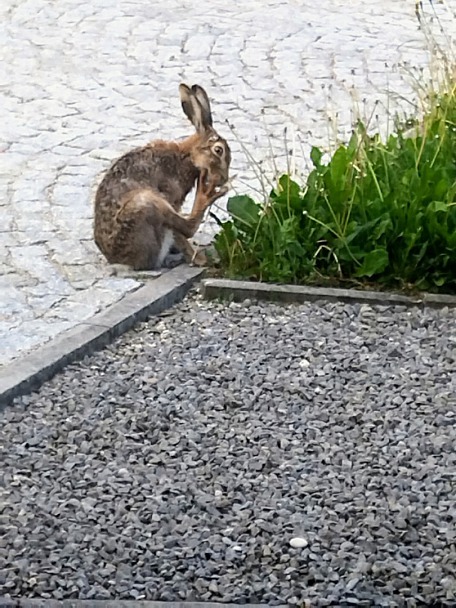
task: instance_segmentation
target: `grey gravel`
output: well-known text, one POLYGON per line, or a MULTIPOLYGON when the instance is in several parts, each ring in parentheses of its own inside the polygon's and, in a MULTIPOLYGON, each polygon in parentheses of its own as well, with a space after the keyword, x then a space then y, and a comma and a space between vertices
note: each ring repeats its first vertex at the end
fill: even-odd
POLYGON ((168 313, 137 328, 100 353, 66 369, 37 393, 20 399, 4 412, 0 433, 3 496, 0 505, 0 594, 8 597, 182 600, 325 606, 456 606, 455 488, 456 358, 456 311, 410 309, 322 303, 287 307, 249 302, 228 305, 204 302, 194 295, 168 313), (291 547, 295 538, 306 539, 302 547, 291 547))

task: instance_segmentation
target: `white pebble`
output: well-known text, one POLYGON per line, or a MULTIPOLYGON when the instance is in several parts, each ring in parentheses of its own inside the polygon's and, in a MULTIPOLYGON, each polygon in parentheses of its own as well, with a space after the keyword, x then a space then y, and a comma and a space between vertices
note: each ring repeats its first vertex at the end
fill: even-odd
POLYGON ((308 546, 308 544, 307 540, 301 537, 295 537, 290 540, 290 546, 294 548, 304 548, 308 546))

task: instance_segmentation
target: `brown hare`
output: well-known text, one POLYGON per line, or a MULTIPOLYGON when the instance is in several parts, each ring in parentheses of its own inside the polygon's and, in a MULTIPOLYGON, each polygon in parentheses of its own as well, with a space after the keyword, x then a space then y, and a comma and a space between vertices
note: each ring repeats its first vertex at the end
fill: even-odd
POLYGON ((231 152, 227 142, 214 130, 209 99, 203 88, 197 85, 191 87, 181 84, 179 90, 183 110, 196 129, 196 133, 181 141, 175 142, 157 140, 127 153, 117 160, 106 173, 98 188, 95 199, 94 239, 98 247, 110 263, 125 264, 136 270, 153 270, 162 266, 171 249, 181 252, 187 262, 202 265, 206 262, 204 254, 196 252, 188 240, 197 230, 208 207, 228 191, 228 181, 231 152), (188 216, 181 215, 180 211, 187 195, 194 186, 196 181, 197 185, 192 211, 188 216))

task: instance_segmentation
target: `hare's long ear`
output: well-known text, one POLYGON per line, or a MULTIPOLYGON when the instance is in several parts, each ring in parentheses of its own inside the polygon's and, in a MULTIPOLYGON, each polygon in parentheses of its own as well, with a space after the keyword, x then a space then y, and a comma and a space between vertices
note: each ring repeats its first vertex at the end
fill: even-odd
POLYGON ((184 112, 199 133, 203 133, 212 126, 212 119, 209 102, 207 96, 202 88, 197 85, 194 85, 191 90, 186 84, 180 84, 179 90, 182 107, 184 112))
POLYGON ((210 102, 206 92, 201 86, 197 85, 192 85, 192 92, 196 97, 202 109, 203 113, 203 122, 206 127, 212 127, 212 115, 211 111, 210 102))

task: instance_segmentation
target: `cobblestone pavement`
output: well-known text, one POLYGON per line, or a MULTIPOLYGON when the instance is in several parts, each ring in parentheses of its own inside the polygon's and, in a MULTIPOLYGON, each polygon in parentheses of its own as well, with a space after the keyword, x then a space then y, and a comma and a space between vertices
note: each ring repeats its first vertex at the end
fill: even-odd
MULTIPOLYGON (((139 286, 138 279, 114 277, 92 242, 92 193, 100 174, 114 157, 154 137, 176 137, 191 132, 178 101, 177 88, 180 81, 198 82, 206 86, 213 101, 216 123, 232 142, 237 190, 257 187, 260 183, 246 157, 243 146, 268 165, 273 149, 282 167, 288 150, 282 134, 286 125, 295 127, 297 157, 307 152, 309 143, 325 144, 336 121, 328 122, 328 114, 337 119, 339 131, 347 128, 353 106, 351 88, 355 86, 362 110, 380 100, 375 112, 383 117, 388 103, 393 108, 396 99, 386 92, 395 90, 410 100, 411 90, 397 64, 428 65, 425 36, 419 31, 412 1, 342 0, 247 0, 241 4, 214 0, 208 3, 173 0, 163 3, 130 0, 114 3, 109 0, 59 0, 2 0, 0 7, 0 97, 1 119, 0 142, 0 364, 7 362, 85 320, 139 286), (234 134, 223 121, 236 126, 234 134)), ((215 228, 208 222, 199 239, 207 241, 215 228)), ((445 5, 439 6, 446 26, 456 28, 445 15, 445 5)))

